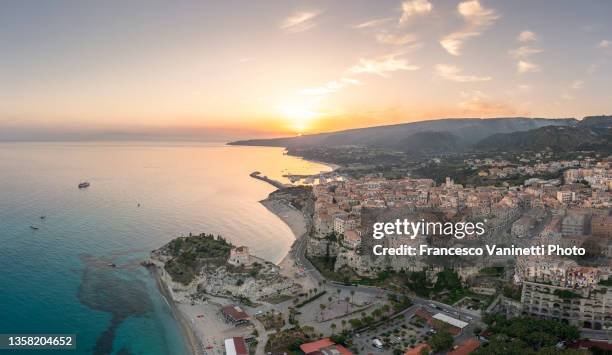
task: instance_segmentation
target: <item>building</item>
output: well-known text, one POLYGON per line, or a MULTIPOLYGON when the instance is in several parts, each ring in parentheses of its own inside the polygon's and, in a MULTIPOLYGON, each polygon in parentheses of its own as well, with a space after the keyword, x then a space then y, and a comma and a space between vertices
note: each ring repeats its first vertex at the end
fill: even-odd
POLYGON ((567 204, 571 202, 576 200, 576 196, 575 192, 571 191, 557 191, 556 196, 557 200, 562 203, 567 204))
POLYGON ((570 235, 576 235, 585 234, 587 229, 587 224, 588 220, 586 214, 571 212, 573 213, 568 213, 565 217, 562 222, 561 232, 563 236, 570 235))
POLYGON ((546 319, 551 319, 582 328, 600 330, 612 329, 612 289, 596 286, 578 289, 524 281, 523 286, 521 300, 523 306, 522 313, 546 319))
POLYGON ((612 238, 612 216, 593 216, 591 223, 591 234, 598 237, 612 238))
POLYGON ((438 313, 433 316, 434 322, 441 322, 446 324, 450 326, 449 331, 451 334, 456 335, 460 334, 463 330, 463 329, 469 325, 468 323, 449 316, 442 313, 438 313))
POLYGON ((446 355, 466 355, 470 354, 480 346, 480 342, 476 339, 475 338, 471 338, 466 340, 457 346, 458 347, 451 351, 446 355))
POLYGON ((250 319, 247 313, 243 309, 238 306, 234 305, 227 305, 221 308, 221 312, 225 319, 229 322, 235 325, 244 325, 249 323, 250 319))
POLYGON ((251 266, 251 259, 248 247, 244 246, 239 246, 241 247, 234 248, 230 250, 230 254, 229 258, 227 262, 232 265, 237 266, 251 266))
POLYGON ((342 345, 336 344, 328 338, 325 338, 320 340, 300 345, 300 349, 304 354, 308 355, 310 354, 315 355, 352 355, 352 353, 342 345))
POLYGON ((224 340, 225 352, 226 355, 249 355, 248 349, 246 344, 244 338, 240 337, 229 338, 224 340))

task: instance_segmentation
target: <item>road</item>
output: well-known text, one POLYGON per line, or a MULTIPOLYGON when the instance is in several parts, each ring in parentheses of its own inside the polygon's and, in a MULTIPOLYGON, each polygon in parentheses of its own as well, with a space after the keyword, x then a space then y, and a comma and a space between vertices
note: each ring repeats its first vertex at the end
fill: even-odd
MULTIPOLYGON (((324 282, 324 277, 305 256, 307 239, 307 235, 303 235, 293 244, 291 252, 293 253, 298 264, 302 265, 305 271, 309 273, 317 282, 324 282)), ((447 311, 449 315, 463 320, 476 319, 480 319, 480 315, 476 313, 468 312, 437 301, 411 296, 414 304, 425 305, 432 304, 438 306, 440 310, 447 311)), ((348 285, 333 281, 327 281, 327 284, 342 290, 353 290, 357 292, 373 295, 377 295, 386 296, 392 294, 400 297, 404 294, 373 286, 359 285, 348 285)))

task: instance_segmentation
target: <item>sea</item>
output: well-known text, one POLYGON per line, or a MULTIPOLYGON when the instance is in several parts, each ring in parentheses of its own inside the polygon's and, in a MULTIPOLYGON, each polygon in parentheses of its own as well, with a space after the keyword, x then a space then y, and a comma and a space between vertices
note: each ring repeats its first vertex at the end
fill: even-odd
MULTIPOLYGON (((151 252, 174 238, 192 233, 210 233, 221 235, 236 245, 248 245, 254 255, 278 263, 288 251, 294 238, 288 226, 258 202, 276 188, 248 176, 253 170, 285 183, 285 174, 314 174, 331 169, 327 166, 283 154, 283 148, 230 146, 220 143, 133 142, 56 142, 51 143, 0 143, 0 334, 76 334, 76 349, 69 351, 48 350, 43 353, 96 354, 189 354, 188 347, 166 301, 157 289, 154 278, 140 264, 151 252), (76 187, 81 181, 89 181, 90 187, 83 189, 76 187)), ((39 350, 12 352, 0 349, 0 353, 41 354, 39 350)))

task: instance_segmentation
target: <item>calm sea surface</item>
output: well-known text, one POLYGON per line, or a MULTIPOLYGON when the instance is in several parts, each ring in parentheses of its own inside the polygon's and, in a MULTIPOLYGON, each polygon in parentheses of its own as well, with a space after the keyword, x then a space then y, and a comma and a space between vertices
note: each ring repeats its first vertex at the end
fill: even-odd
POLYGON ((282 175, 288 172, 299 174, 314 173, 330 169, 322 165, 283 155, 281 148, 233 147, 219 144, 137 143, 20 143, 0 145, 0 333, 76 333, 78 349, 71 354, 187 354, 187 349, 168 307, 147 271, 138 265, 150 251, 181 235, 203 232, 221 234, 236 244, 249 246, 253 253, 274 262, 281 261, 293 240, 290 228, 259 204, 274 188, 247 175, 255 170, 284 182, 282 175), (92 184, 88 189, 79 190, 76 185, 85 179, 92 184))

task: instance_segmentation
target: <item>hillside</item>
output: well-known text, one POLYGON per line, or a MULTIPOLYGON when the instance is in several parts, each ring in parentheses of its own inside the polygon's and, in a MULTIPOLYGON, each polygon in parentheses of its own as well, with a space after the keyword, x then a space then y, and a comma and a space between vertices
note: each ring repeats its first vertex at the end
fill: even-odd
POLYGON ((290 148, 301 147, 317 147, 358 146, 387 149, 415 153, 425 153, 464 150, 469 148, 486 137, 496 134, 526 131, 552 125, 561 126, 575 126, 577 122, 575 119, 551 119, 512 117, 514 118, 472 119, 443 119, 393 125, 354 129, 335 132, 284 138, 270 139, 258 139, 233 142, 228 144, 237 145, 278 146, 290 148))
POLYGON ((586 117, 575 126, 564 127, 560 126, 551 126, 543 127, 527 131, 499 134, 495 134, 480 141, 473 147, 477 150, 486 151, 539 151, 547 149, 558 151, 575 151, 582 150, 605 151, 612 152, 612 116, 599 116, 595 117, 586 117))

